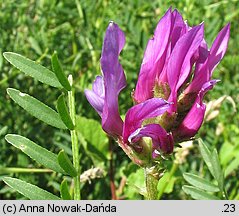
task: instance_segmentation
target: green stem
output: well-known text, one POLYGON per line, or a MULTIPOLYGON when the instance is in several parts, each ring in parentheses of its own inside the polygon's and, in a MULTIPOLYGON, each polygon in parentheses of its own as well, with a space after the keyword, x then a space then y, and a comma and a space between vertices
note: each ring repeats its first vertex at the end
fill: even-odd
POLYGON ((0 170, 0 174, 16 173, 42 173, 53 172, 52 170, 48 169, 43 169, 27 168, 23 168, 7 167, 1 167, 0 170))
POLYGON ((172 178, 178 167, 178 164, 174 162, 168 176, 167 181, 163 181, 163 183, 162 181, 163 185, 161 185, 161 189, 158 193, 158 199, 160 200, 167 186, 170 179, 172 178))
MULTIPOLYGON (((77 132, 74 128, 74 130, 71 130, 72 151, 73 157, 73 164, 77 172, 77 176, 73 178, 74 182, 74 200, 79 200, 81 199, 80 190, 80 173, 79 154, 79 144, 78 139, 77 132)), ((72 90, 68 92, 68 98, 69 104, 70 116, 74 125, 75 125, 76 121, 75 102, 74 94, 73 90, 72 90)), ((71 74, 68 79, 72 87, 73 80, 71 74)))
POLYGON ((146 184, 147 198, 149 200, 157 200, 157 189, 158 181, 159 181, 157 177, 154 176, 151 168, 145 168, 145 180, 146 184))

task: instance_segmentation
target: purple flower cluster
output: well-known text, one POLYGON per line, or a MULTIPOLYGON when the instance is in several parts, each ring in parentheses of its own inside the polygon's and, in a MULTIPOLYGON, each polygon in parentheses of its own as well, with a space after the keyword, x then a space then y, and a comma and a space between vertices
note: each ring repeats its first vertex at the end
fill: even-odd
POLYGON ((155 30, 153 38, 149 40, 144 55, 136 87, 133 93, 133 100, 135 105, 127 111, 124 122, 121 118, 118 109, 118 96, 120 92, 126 85, 126 80, 124 72, 119 60, 119 55, 125 44, 125 38, 124 34, 117 24, 110 22, 105 35, 101 59, 102 76, 97 76, 93 84, 92 90, 85 90, 85 94, 89 102, 102 118, 102 127, 107 134, 116 138, 123 149, 135 162, 141 165, 141 160, 134 159, 134 154, 143 155, 143 157, 150 155, 151 159, 155 159, 161 154, 168 154, 173 153, 174 143, 192 138, 200 128, 204 118, 206 107, 203 102, 203 98, 207 91, 211 89, 219 81, 211 79, 213 71, 223 57, 226 51, 228 43, 230 30, 230 24, 228 24, 220 31, 209 50, 204 37, 204 23, 190 27, 177 10, 172 11, 171 7, 160 20, 155 30), (149 142, 145 137, 151 138, 149 142))

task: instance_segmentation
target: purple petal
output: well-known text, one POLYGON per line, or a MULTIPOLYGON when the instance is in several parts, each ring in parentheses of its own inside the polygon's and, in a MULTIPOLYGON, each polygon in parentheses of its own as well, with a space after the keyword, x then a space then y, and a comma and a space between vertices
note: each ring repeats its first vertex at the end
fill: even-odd
POLYGON ((100 116, 102 116, 104 101, 104 99, 100 98, 94 91, 86 89, 84 92, 86 97, 88 101, 91 105, 97 112, 100 116))
POLYGON ((124 72, 122 67, 118 59, 118 57, 125 43, 125 38, 124 34, 117 24, 110 22, 105 35, 102 53, 101 60, 101 68, 104 76, 105 92, 105 98, 102 117, 102 128, 109 134, 113 136, 121 136, 122 134, 123 122, 119 114, 118 105, 118 95, 121 90, 126 86, 126 80, 124 72))
POLYGON ((199 99, 198 103, 200 103, 201 105, 204 96, 207 92, 213 88, 216 83, 220 81, 221 80, 211 80, 207 82, 202 86, 202 87, 198 95, 199 95, 199 99))
POLYGON ((85 91, 85 95, 87 99, 92 106, 98 113, 101 117, 102 115, 104 103, 105 92, 104 91, 104 84, 103 77, 101 76, 97 76, 94 82, 91 90, 86 89, 85 91))
POLYGON ((185 118, 182 123, 173 134, 175 138, 176 135, 176 140, 180 141, 189 139, 194 136, 197 133, 203 122, 204 117, 206 108, 205 104, 199 105, 201 104, 195 103, 192 107, 190 111, 185 118))
POLYGON ((138 129, 129 136, 128 140, 131 144, 132 143, 139 141, 140 138, 144 137, 148 137, 152 138, 153 146, 153 153, 155 149, 156 150, 161 151, 168 154, 169 154, 173 152, 174 143, 172 135, 166 132, 160 125, 156 124, 150 124, 138 129))
POLYGON ((194 27, 188 32, 181 37, 176 44, 171 56, 170 57, 168 65, 168 69, 167 73, 168 77, 168 81, 171 89, 171 95, 169 101, 175 102, 171 109, 170 112, 175 112, 176 110, 177 91, 185 81, 187 78, 191 70, 191 61, 190 61, 195 52, 198 48, 203 40, 204 32, 203 24, 200 25, 195 27, 194 27))
POLYGON ((154 38, 150 39, 147 45, 144 55, 143 61, 141 67, 139 76, 134 95, 134 99, 139 103, 144 101, 152 97, 152 90, 154 86, 157 73, 160 73, 163 67, 164 63, 165 55, 169 40, 171 30, 172 18, 171 7, 161 19, 158 24, 154 33, 154 38))
POLYGON ((199 71, 200 69, 206 61, 208 57, 209 53, 206 41, 204 39, 199 47, 198 52, 198 57, 195 62, 196 62, 195 69, 195 71, 199 71))
POLYGON ((221 30, 213 43, 212 47, 211 48, 209 57, 208 61, 208 65, 210 73, 210 75, 211 75, 213 71, 218 64, 224 56, 227 49, 229 39, 230 35, 230 23, 229 23, 221 30))
POLYGON ((172 49, 173 49, 176 43, 182 35, 184 35, 187 31, 187 27, 185 23, 181 14, 175 9, 172 14, 173 14, 174 22, 172 31, 171 36, 171 45, 172 49))
POLYGON ((171 55, 173 48, 174 50, 175 45, 182 35, 184 35, 188 30, 187 31, 187 26, 183 19, 183 18, 179 12, 175 9, 172 13, 172 24, 169 42, 165 56, 165 58, 163 67, 162 72, 157 74, 157 80, 159 84, 161 83, 168 82, 167 73, 167 67, 170 55, 171 55))
POLYGON ((101 68, 104 76, 104 80, 106 88, 107 89, 111 89, 108 87, 114 87, 110 90, 115 90, 115 92, 119 93, 126 85, 126 80, 124 72, 122 67, 118 59, 120 53, 125 43, 125 38, 124 34, 117 24, 110 22, 105 35, 101 58, 100 63, 101 61, 101 68))
POLYGON ((105 95, 105 90, 103 77, 101 76, 97 76, 93 84, 92 89, 97 95, 100 95, 98 96, 104 99, 105 95))
POLYGON ((197 97, 192 107, 189 112, 186 116, 181 124, 173 134, 176 140, 183 140, 188 139, 194 136, 202 125, 206 109, 206 105, 202 102, 204 96, 207 92, 208 91, 213 88, 213 86, 219 81, 217 80, 212 80, 204 84, 197 97))
POLYGON ((204 33, 203 25, 200 25, 193 28, 187 33, 183 36, 180 39, 175 46, 175 47, 174 51, 173 51, 169 61, 168 74, 168 78, 169 84, 172 89, 175 89, 173 88, 179 89, 184 82, 188 75, 191 69, 191 67, 190 60, 193 55, 200 45, 203 39, 204 33))
POLYGON ((118 59, 120 53, 125 43, 125 39, 124 34, 117 24, 110 22, 106 31, 102 52, 101 61, 101 66, 103 77, 99 76, 95 78, 97 79, 94 81, 92 90, 85 90, 85 94, 89 102, 102 118, 102 127, 105 131, 107 133, 113 136, 122 136, 123 122, 119 114, 118 105, 118 95, 122 89, 126 86, 126 80, 124 72, 122 67, 118 59))
POLYGON ((215 40, 214 41, 212 47, 206 60, 200 67, 196 67, 195 72, 195 74, 192 83, 189 85, 185 91, 185 93, 193 92, 197 92, 202 88, 203 84, 210 80, 212 75, 212 73, 215 68, 224 56, 227 48, 229 38, 230 30, 230 24, 227 24, 219 33, 215 40))
POLYGON ((151 98, 153 99, 149 99, 142 103, 136 105, 129 109, 126 115, 123 130, 123 138, 126 143, 128 139, 131 133, 132 133, 142 126, 142 124, 145 119, 156 117, 162 114, 169 108, 171 104, 170 104, 166 101, 160 98, 151 98))

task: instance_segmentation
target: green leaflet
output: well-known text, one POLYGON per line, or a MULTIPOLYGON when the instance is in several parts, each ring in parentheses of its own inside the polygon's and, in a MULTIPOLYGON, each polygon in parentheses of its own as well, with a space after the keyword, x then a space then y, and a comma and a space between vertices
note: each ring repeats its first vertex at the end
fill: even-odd
POLYGON ((218 186, 217 186, 206 180, 196 175, 189 173, 184 173, 183 176, 185 180, 193 186, 197 187, 199 189, 205 190, 211 192, 218 192, 219 190, 218 186))
POLYGON ((93 162, 96 164, 99 162, 106 161, 109 157, 108 144, 108 140, 107 136, 102 129, 100 123, 93 119, 88 119, 84 117, 80 116, 77 116, 76 121, 76 129, 78 133, 79 138, 82 145, 88 153, 89 156, 92 157, 93 162))
POLYGON ((6 60, 10 62, 10 63, 21 71, 30 76, 36 79, 41 82, 57 88, 62 88, 62 86, 58 80, 56 76, 53 72, 39 64, 16 53, 8 52, 6 52, 3 54, 6 60))
POLYGON ((199 140, 199 148, 205 162, 208 168, 212 175, 218 183, 218 185, 221 191, 223 192, 224 184, 224 178, 220 163, 218 156, 217 150, 215 149, 211 152, 206 145, 200 138, 199 140))
POLYGON ((55 51, 54 54, 53 54, 51 59, 52 63, 52 67, 55 74, 62 86, 68 91, 72 90, 71 89, 71 86, 65 74, 62 69, 62 68, 58 59, 57 53, 55 51))
POLYGON ((58 155, 58 162, 64 171, 69 174, 69 175, 73 177, 77 176, 77 173, 72 163, 67 155, 64 151, 65 150, 61 150, 58 155))
POLYGON ((42 189, 36 186, 21 180, 14 178, 8 177, 4 177, 3 180, 6 184, 20 193, 31 200, 59 200, 60 198, 54 195, 49 192, 42 189))
POLYGON ((218 183, 218 185, 221 191, 223 191, 224 185, 224 176, 220 163, 217 151, 215 148, 213 150, 211 159, 214 172, 214 176, 218 183))
POLYGON ((29 113, 40 120, 48 124, 57 128, 63 129, 67 129, 65 125, 62 121, 58 113, 51 108, 41 102, 28 94, 22 93, 18 90, 12 88, 8 88, 7 91, 8 94, 15 102, 29 113))
POLYGON ((68 185, 66 180, 63 180, 60 187, 61 198, 64 200, 72 200, 72 198, 69 192, 69 190, 68 185))
POLYGON ((64 96, 63 95, 59 96, 59 97, 57 101, 57 109, 61 119, 67 127, 68 129, 73 130, 74 130, 74 125, 70 116, 66 105, 64 100, 64 96))
POLYGON ((65 173, 58 163, 57 156, 55 154, 40 146, 28 139, 22 136, 14 134, 7 134, 5 138, 7 142, 8 142, 14 146, 15 147, 19 149, 26 154, 31 158, 40 164, 57 172, 64 173, 65 173))
POLYGON ((182 187, 183 191, 187 194, 191 196, 193 199, 200 200, 219 200, 219 198, 213 195, 209 194, 206 192, 202 190, 192 186, 188 186, 186 185, 182 187))
POLYGON ((214 173, 211 161, 211 153, 205 143, 200 139, 198 140, 199 142, 199 149, 204 161, 206 164, 209 170, 214 177, 214 173))

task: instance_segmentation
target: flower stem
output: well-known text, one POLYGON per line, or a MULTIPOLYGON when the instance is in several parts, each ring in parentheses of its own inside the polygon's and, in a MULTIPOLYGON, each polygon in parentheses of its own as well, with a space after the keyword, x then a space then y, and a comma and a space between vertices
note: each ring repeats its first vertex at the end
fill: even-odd
MULTIPOLYGON (((79 154, 79 145, 77 133, 76 129, 72 130, 71 131, 71 136, 72 148, 73 160, 73 164, 77 172, 77 176, 73 178, 74 182, 74 200, 79 200, 81 199, 80 190, 80 173, 79 154)), ((76 121, 75 103, 74 92, 73 90, 72 90, 68 92, 68 98, 69 106, 70 116, 74 125, 75 125, 76 121)), ((73 79, 71 75, 70 75, 68 79, 72 87, 73 81, 73 79)))
POLYGON ((109 170, 110 184, 111 192, 112 200, 117 200, 116 189, 116 187, 114 181, 114 169, 113 154, 113 140, 110 136, 108 139, 109 139, 109 149, 110 157, 109 164, 110 162, 109 167, 110 165, 109 170))
POLYGON ((157 189, 158 181, 159 181, 157 177, 154 176, 152 170, 153 172, 152 168, 145 168, 145 180, 146 184, 147 198, 149 200, 157 200, 157 189))
POLYGON ((168 176, 168 180, 167 181, 163 181, 163 185, 161 185, 161 189, 158 194, 158 199, 162 199, 161 198, 167 186, 170 179, 172 178, 178 167, 178 163, 176 163, 174 162, 168 176))

